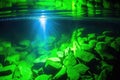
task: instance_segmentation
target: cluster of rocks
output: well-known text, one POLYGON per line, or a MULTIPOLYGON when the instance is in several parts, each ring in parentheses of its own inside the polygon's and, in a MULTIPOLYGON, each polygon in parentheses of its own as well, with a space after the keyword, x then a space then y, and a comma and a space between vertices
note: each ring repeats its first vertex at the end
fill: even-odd
POLYGON ((84 31, 84 28, 79 28, 75 30, 74 30, 70 37, 66 38, 70 40, 66 40, 62 41, 62 37, 58 42, 54 37, 50 36, 44 43, 44 41, 36 40, 32 42, 28 40, 23 40, 17 43, 12 43, 9 41, 0 40, 0 80, 116 80, 114 79, 118 77, 113 77, 118 74, 114 74, 118 72, 119 72, 120 68, 119 61, 120 63, 119 57, 120 59, 119 51, 120 53, 120 37, 116 34, 111 31, 104 31, 100 34, 92 33, 90 33, 85 36, 82 35, 84 31))

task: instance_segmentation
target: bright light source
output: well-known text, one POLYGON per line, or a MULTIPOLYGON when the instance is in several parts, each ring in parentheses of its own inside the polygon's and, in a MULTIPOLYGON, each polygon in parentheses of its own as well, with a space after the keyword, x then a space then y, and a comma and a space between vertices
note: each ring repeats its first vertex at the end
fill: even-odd
POLYGON ((45 17, 44 15, 40 17, 39 20, 41 24, 41 26, 45 32, 46 26, 46 15, 45 17))

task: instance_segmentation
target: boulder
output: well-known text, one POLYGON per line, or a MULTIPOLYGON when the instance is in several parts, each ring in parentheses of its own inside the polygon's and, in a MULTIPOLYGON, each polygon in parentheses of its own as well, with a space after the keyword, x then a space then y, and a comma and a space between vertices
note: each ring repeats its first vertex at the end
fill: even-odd
POLYGON ((7 41, 3 41, 5 42, 1 42, 1 43, 4 48, 8 48, 12 46, 11 42, 7 41))
POLYGON ((68 53, 68 57, 67 55, 63 61, 64 66, 67 67, 76 65, 76 63, 77 63, 73 53, 68 53))
POLYGON ((66 68, 67 67, 63 66, 62 67, 53 78, 53 79, 57 79, 64 75, 66 72, 66 68))
POLYGON ((91 48, 91 49, 95 47, 97 42, 96 40, 90 40, 89 43, 88 43, 91 48))
POLYGON ((20 55, 18 54, 14 54, 16 55, 7 56, 5 59, 5 61, 7 61, 11 64, 18 64, 20 59, 20 55))
POLYGON ((114 33, 111 31, 104 31, 103 30, 102 35, 107 36, 114 36, 114 33))
POLYGON ((109 44, 114 40, 114 37, 107 36, 105 37, 105 41, 108 45, 109 44))
POLYGON ((105 36, 104 35, 100 35, 98 36, 97 37, 97 41, 104 41, 105 40, 105 36))
POLYGON ((52 75, 43 74, 35 78, 35 80, 51 80, 52 75))
POLYGON ((95 33, 92 33, 88 34, 88 40, 95 39, 96 37, 95 33))
POLYGON ((67 75, 70 80, 79 80, 80 76, 79 72, 76 72, 78 71, 71 66, 70 65, 67 69, 67 75))
POLYGON ((73 69, 77 70, 75 71, 81 74, 85 74, 87 70, 88 72, 89 68, 89 67, 84 64, 80 63, 78 64, 74 66, 73 65, 73 69))
POLYGON ((56 69, 60 69, 62 66, 63 65, 59 62, 56 62, 51 60, 47 60, 45 66, 46 68, 48 65, 56 69))
POLYGON ((24 61, 20 61, 22 62, 19 62, 18 68, 20 71, 21 76, 21 80, 31 80, 32 79, 32 75, 31 66, 30 66, 24 61))
POLYGON ((89 62, 93 59, 95 58, 94 54, 93 54, 90 52, 89 52, 82 50, 77 50, 79 51, 75 54, 75 58, 76 57, 80 59, 85 62, 89 62))

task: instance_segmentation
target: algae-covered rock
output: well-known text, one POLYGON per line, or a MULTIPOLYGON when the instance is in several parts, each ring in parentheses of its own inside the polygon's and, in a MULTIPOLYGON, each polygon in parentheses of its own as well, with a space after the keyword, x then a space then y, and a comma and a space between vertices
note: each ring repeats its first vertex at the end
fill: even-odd
POLYGON ((5 42, 1 42, 1 43, 4 48, 8 48, 12 46, 11 42, 7 41, 3 41, 5 42))
POLYGON ((0 62, 0 69, 4 67, 3 66, 0 62))
POLYGON ((110 65, 103 61, 101 61, 102 67, 101 68, 102 70, 99 75, 97 79, 100 80, 106 80, 107 78, 108 76, 109 78, 108 74, 109 76, 113 68, 114 67, 110 65))
POLYGON ((105 39, 105 35, 101 35, 97 36, 97 41, 104 41, 105 39))
POLYGON ((31 68, 25 61, 21 61, 18 66, 18 67, 20 71, 21 76, 21 80, 31 80, 32 78, 32 73, 31 68))
POLYGON ((71 66, 70 65, 67 69, 67 75, 70 80, 79 80, 80 76, 79 72, 76 72, 78 71, 71 66))
POLYGON ((61 62, 60 58, 56 57, 50 57, 46 60, 50 60, 56 62, 61 62))
POLYGON ((34 79, 37 80, 51 80, 52 75, 43 74, 41 75, 40 75, 36 78, 34 79))
POLYGON ((115 39, 112 37, 107 36, 106 38, 105 36, 105 41, 108 45, 109 44, 115 39))
POLYGON ((109 36, 113 36, 113 32, 111 31, 104 31, 103 30, 102 35, 109 36))
POLYGON ((77 72, 81 74, 85 74, 85 72, 89 70, 89 67, 81 63, 78 64, 73 67, 77 72))
POLYGON ((80 48, 81 50, 90 51, 92 49, 92 45, 87 44, 83 43, 85 44, 81 44, 80 48))
POLYGON ((88 40, 95 39, 96 37, 95 33, 92 33, 88 34, 88 40))
POLYGON ((46 62, 48 58, 48 55, 44 54, 46 55, 42 55, 36 58, 36 60, 35 58, 33 62, 36 63, 42 62, 46 62))
POLYGON ((22 80, 22 76, 20 71, 18 67, 16 67, 13 73, 12 78, 14 80, 20 80, 18 79, 22 80))
POLYGON ((68 57, 67 55, 63 61, 63 63, 66 67, 73 66, 77 63, 73 53, 70 52, 68 55, 68 57))
POLYGON ((47 60, 46 63, 45 67, 49 66, 48 65, 56 69, 60 69, 62 66, 63 65, 59 62, 56 62, 51 60, 47 60))
POLYGON ((23 40, 19 42, 19 46, 20 45, 24 47, 29 47, 30 45, 30 41, 28 40, 23 40))
POLYGON ((0 48, 0 52, 4 50, 4 49, 1 45, 0 48))
MULTIPOLYGON (((81 80, 94 80, 93 76, 89 75, 82 75, 81 78, 81 80)), ((95 80, 97 80, 96 78, 95 80)))
POLYGON ((75 57, 77 57, 82 60, 86 62, 90 62, 91 60, 95 58, 94 54, 91 53, 86 51, 81 50, 77 50, 79 51, 75 54, 75 57))
POLYGON ((106 48, 107 48, 107 44, 104 42, 98 42, 96 45, 95 50, 99 53, 103 53, 106 48))
POLYGON ((19 42, 17 47, 16 45, 15 48, 17 51, 22 51, 28 49, 30 46, 30 41, 28 40, 23 40, 19 42))
POLYGON ((117 45, 118 44, 120 47, 120 37, 117 37, 115 40, 117 45))
POLYGON ((9 61, 10 64, 18 64, 18 63, 20 59, 20 55, 18 54, 14 54, 16 55, 7 56, 5 59, 5 61, 9 61))
POLYGON ((90 40, 89 43, 89 47, 90 45, 91 49, 95 47, 97 42, 96 40, 90 40))
POLYGON ((11 64, 13 65, 3 66, 0 70, 0 71, 4 71, 11 70, 13 72, 15 70, 16 66, 15 64, 11 64))
POLYGON ((16 65, 12 64, 14 65, 5 66, 4 68, 4 66, 0 68, 0 80, 12 80, 13 73, 16 67, 16 65))
POLYGON ((57 51, 57 55, 59 58, 63 58, 64 56, 64 52, 62 51, 57 51))
POLYGON ((98 42, 96 45, 95 49, 98 54, 99 54, 102 59, 104 59, 104 55, 106 54, 106 50, 108 46, 107 45, 105 42, 98 42))
POLYGON ((115 50, 119 52, 120 51, 119 46, 116 42, 117 41, 113 41, 111 44, 111 47, 115 49, 115 50))
POLYGON ((87 37, 78 37, 77 40, 78 44, 81 45, 88 41, 87 37))
POLYGON ((57 79, 64 75, 66 72, 66 68, 67 67, 63 66, 62 67, 58 72, 53 78, 53 79, 57 79))

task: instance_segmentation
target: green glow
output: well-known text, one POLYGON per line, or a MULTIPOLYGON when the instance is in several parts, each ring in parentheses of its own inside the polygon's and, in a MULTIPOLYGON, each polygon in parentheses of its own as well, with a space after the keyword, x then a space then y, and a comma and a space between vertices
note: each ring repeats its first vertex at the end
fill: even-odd
POLYGON ((18 42, 19 45, 14 46, 8 41, 1 41, 0 44, 1 45, 0 49, 0 53, 3 52, 5 53, 0 54, 5 56, 5 60, 3 61, 8 61, 9 63, 9 65, 4 67, 2 63, 0 63, 0 72, 6 71, 9 70, 9 73, 12 72, 10 75, 4 76, 0 76, 0 78, 1 80, 6 79, 10 79, 10 80, 14 79, 19 80, 19 79, 24 80, 29 80, 34 78, 36 80, 43 80, 41 79, 48 80, 52 80, 52 79, 56 80, 64 76, 64 75, 68 75, 66 77, 70 79, 71 80, 75 80, 73 79, 79 80, 79 78, 84 79, 98 79, 100 80, 107 77, 108 74, 112 71, 114 66, 106 62, 108 61, 105 60, 113 60, 116 58, 111 54, 106 52, 107 46, 110 46, 117 51, 120 51, 118 47, 120 46, 120 41, 119 43, 120 37, 115 38, 110 36, 111 31, 105 31, 100 35, 98 36, 94 33, 90 33, 85 36, 82 36, 83 32, 84 32, 84 28, 74 29, 69 39, 71 40, 65 41, 66 35, 62 34, 61 41, 59 39, 60 46, 53 46, 53 48, 49 50, 44 49, 44 46, 47 44, 51 45, 56 42, 56 38, 52 36, 48 37, 48 43, 39 42, 39 40, 37 40, 36 44, 33 45, 35 46, 31 46, 31 42, 28 40, 23 40, 18 42), (49 70, 53 69, 57 72, 55 74, 51 73, 48 73, 52 71, 50 71, 46 72, 46 69, 49 70), (85 76, 86 72, 89 72, 90 74, 94 74, 93 76, 89 75, 85 76), (95 63, 91 63, 98 60, 99 64, 95 63), (91 70, 92 66, 93 68, 94 66, 93 73, 91 70), (34 49, 36 49, 35 53, 34 50, 32 53, 33 48, 34 49), (92 52, 92 50, 96 51, 96 53, 92 52), (16 51, 16 50, 16 49, 21 51, 22 52, 16 51), (96 54, 100 56, 98 58, 96 55, 96 54), (98 73, 94 73, 97 72, 98 70, 98 73), (34 67, 37 66, 39 67, 34 67), (108 73, 105 72, 107 71, 108 73), (37 76, 32 76, 35 75, 37 76))
MULTIPOLYGON (((26 10, 30 8, 34 10, 34 9, 37 10, 35 9, 40 10, 53 10, 51 11, 56 10, 69 10, 72 12, 66 13, 66 11, 64 15, 64 13, 57 13, 62 15, 65 16, 75 16, 73 17, 85 16, 85 14, 87 14, 86 16, 94 16, 100 14, 107 16, 107 15, 104 14, 108 12, 109 11, 105 12, 104 11, 104 9, 111 9, 111 2, 104 0, 103 1, 99 0, 87 0, 89 1, 85 0, 68 0, 70 1, 66 0, 41 0, 43 1, 39 0, 35 1, 36 0, 29 0, 31 1, 23 0, 9 0, 8 2, 7 0, 7 5, 5 1, 0 1, 0 9, 2 8, 11 7, 9 8, 17 6, 17 8, 21 8, 20 11, 21 9, 20 13, 23 14, 27 14, 23 11, 21 10, 26 10), (101 9, 102 7, 102 11, 101 13, 101 9), (102 13, 103 11, 104 13, 102 13)), ((113 4, 114 9, 115 8, 118 8, 118 10, 120 5, 116 3, 117 4, 113 4)), ((14 16, 12 13, 9 13, 10 15, 6 15, 6 16, 10 16, 11 15, 14 16)), ((3 12, 0 12, 1 13, 5 13, 5 11, 1 11, 3 12)), ((0 15, 3 17, 6 17, 2 15, 0 15)), ((13 10, 9 11, 12 12, 12 11, 13 10)), ((28 11, 29 13, 29 10, 28 11)))

